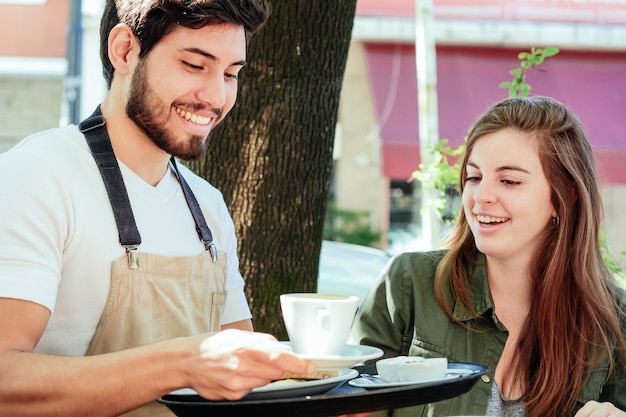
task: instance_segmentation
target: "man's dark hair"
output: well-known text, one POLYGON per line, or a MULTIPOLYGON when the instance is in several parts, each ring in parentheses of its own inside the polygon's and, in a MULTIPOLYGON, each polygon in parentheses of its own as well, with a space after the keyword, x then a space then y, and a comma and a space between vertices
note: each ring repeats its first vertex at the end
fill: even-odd
POLYGON ((140 41, 140 58, 144 58, 158 41, 173 30, 176 25, 196 29, 209 25, 227 23, 231 23, 243 26, 247 42, 263 25, 269 16, 269 6, 265 0, 107 0, 100 27, 100 53, 103 66, 103 75, 109 89, 113 78, 114 68, 108 57, 108 39, 110 31, 119 23, 127 24, 140 41))

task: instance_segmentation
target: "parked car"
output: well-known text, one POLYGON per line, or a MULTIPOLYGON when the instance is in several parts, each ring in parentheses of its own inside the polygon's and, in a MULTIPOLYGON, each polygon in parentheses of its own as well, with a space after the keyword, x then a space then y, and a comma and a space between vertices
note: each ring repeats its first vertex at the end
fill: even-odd
POLYGON ((382 250, 365 246, 324 240, 322 244, 319 267, 317 293, 345 295, 355 295, 359 297, 359 303, 361 303, 378 278, 379 274, 392 256, 382 250))

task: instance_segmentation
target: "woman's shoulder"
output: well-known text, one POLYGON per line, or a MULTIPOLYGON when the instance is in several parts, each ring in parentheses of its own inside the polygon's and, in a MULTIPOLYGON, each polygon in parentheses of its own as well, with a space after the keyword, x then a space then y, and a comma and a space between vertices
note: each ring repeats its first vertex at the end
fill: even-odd
POLYGON ((388 275, 395 280, 399 279, 406 280, 413 282, 421 282, 434 280, 435 275, 437 268, 448 251, 446 250, 434 250, 430 251, 425 251, 405 252, 395 255, 388 264, 388 275))
POLYGON ((394 256, 393 261, 421 268, 436 268, 449 250, 444 249, 427 251, 404 252, 394 256))

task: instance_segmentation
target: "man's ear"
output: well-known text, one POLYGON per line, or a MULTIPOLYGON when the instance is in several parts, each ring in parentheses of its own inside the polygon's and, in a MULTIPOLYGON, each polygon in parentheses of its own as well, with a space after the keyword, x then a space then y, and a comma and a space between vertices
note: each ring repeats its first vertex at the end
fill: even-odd
POLYGON ((111 62, 116 71, 123 75, 129 74, 132 70, 131 66, 132 62, 131 58, 134 56, 138 56, 140 47, 138 40, 128 25, 120 23, 115 26, 111 31, 108 38, 108 55, 111 62))

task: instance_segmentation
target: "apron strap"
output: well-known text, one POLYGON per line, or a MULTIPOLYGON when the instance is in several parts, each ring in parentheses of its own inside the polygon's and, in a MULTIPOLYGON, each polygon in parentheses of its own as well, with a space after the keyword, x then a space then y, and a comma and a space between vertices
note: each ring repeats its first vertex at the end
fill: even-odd
MULTIPOLYGON (((111 145, 108 133, 105 127, 105 120, 98 105, 93 114, 81 122, 79 128, 84 135, 103 179, 113 211, 118 231, 120 244, 125 248, 129 256, 129 266, 134 269, 138 268, 138 256, 136 251, 141 242, 141 237, 138 230, 128 195, 118 163, 111 145)), ((210 228, 208 226, 193 192, 179 171, 173 156, 171 160, 175 174, 182 187, 183 193, 195 222, 198 235, 206 249, 210 251, 213 261, 217 262, 217 253, 210 228)))
POLYGON ((174 172, 181 185, 186 201, 196 224, 196 230, 200 239, 204 244, 206 249, 210 251, 213 262, 217 262, 217 252, 213 240, 212 232, 206 222, 196 198, 193 192, 184 178, 180 173, 175 158, 172 156, 170 160, 174 172))
POLYGON ((79 127, 86 139, 99 170, 106 188, 113 211, 118 230, 120 244, 125 248, 127 252, 135 251, 141 242, 141 237, 137 228, 127 191, 105 127, 105 121, 98 106, 92 115, 80 123, 79 127))

